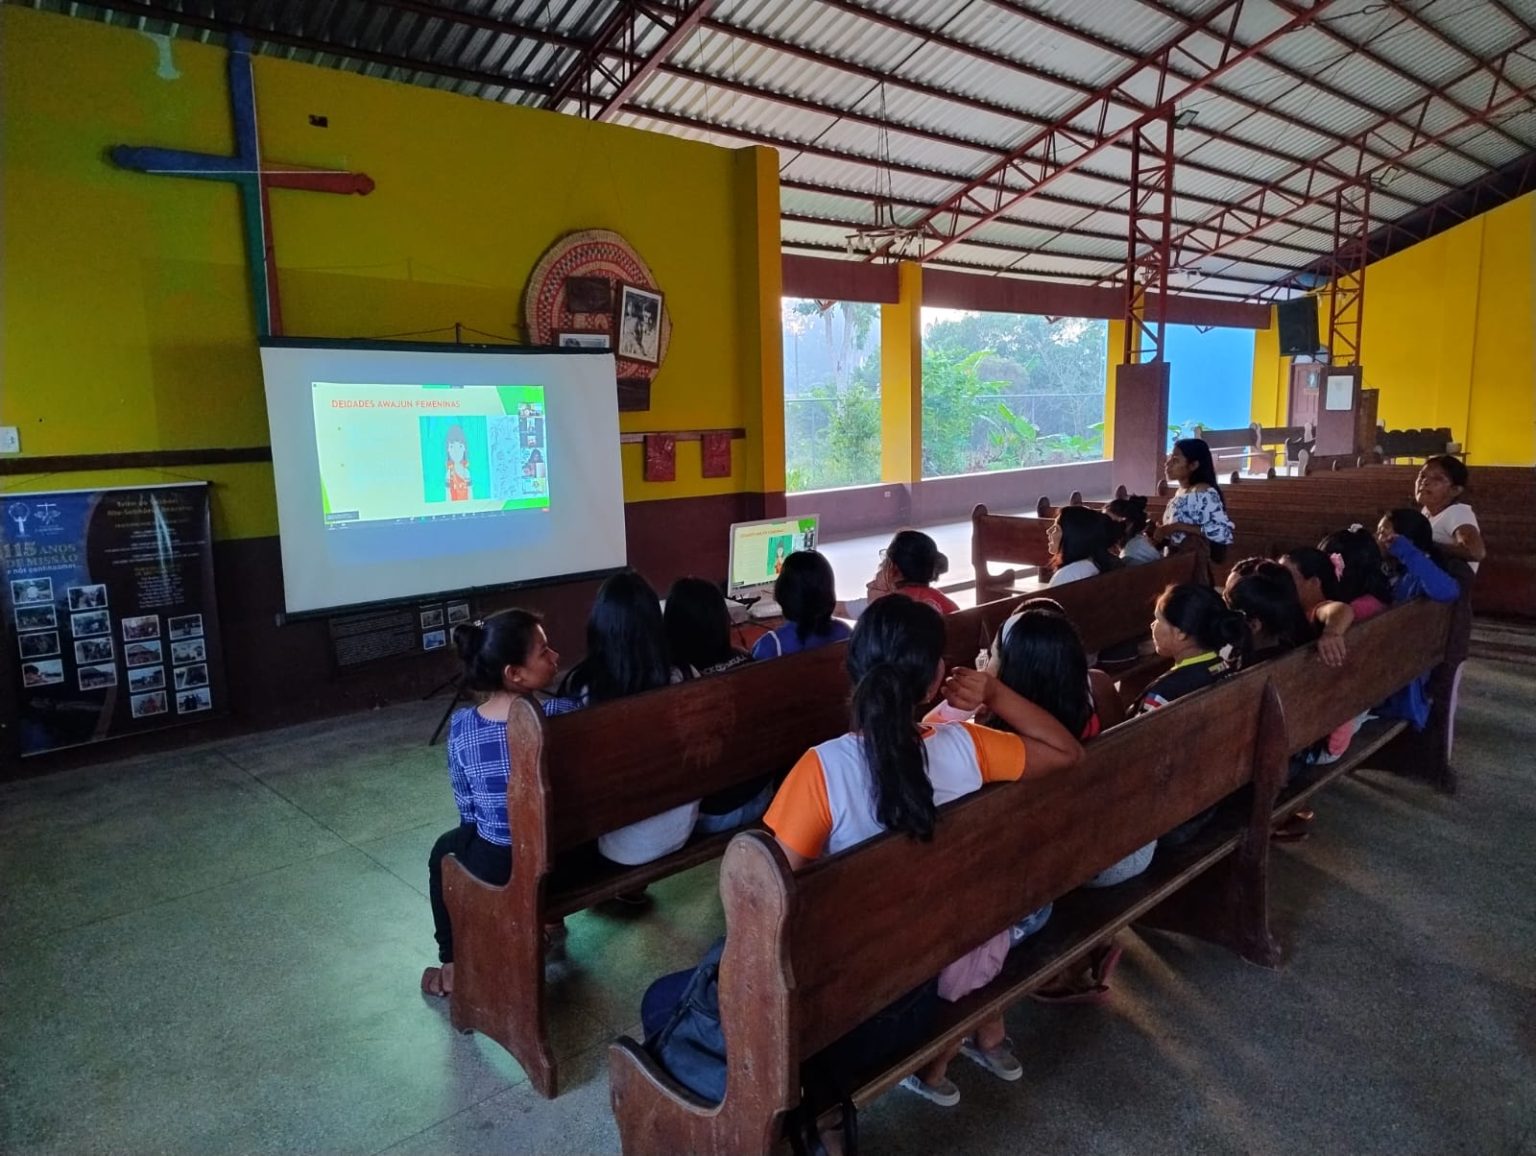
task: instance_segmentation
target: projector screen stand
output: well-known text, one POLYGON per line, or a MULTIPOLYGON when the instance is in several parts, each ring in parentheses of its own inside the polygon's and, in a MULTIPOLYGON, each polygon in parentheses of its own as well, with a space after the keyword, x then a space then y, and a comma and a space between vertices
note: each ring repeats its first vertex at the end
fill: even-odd
POLYGON ((454 686, 454 694, 428 742, 429 747, 436 744, 455 709, 463 702, 469 701, 462 676, 456 674, 440 683, 423 697, 422 702, 436 697, 450 686, 454 686))

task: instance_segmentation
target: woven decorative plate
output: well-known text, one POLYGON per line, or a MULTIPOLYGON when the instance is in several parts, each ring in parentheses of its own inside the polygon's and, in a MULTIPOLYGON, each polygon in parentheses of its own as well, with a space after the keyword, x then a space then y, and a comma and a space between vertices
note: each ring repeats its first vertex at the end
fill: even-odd
MULTIPOLYGON (((554 243, 539 260, 529 280, 525 297, 526 326, 530 344, 554 346, 557 334, 563 331, 601 331, 613 334, 614 310, 598 313, 573 313, 566 308, 565 283, 569 277, 600 277, 610 282, 616 304, 622 282, 661 292, 648 266, 620 234, 606 230, 585 230, 568 234, 554 243)), ((618 358, 616 375, 621 379, 653 379, 659 367, 618 358)), ((671 332, 670 312, 663 303, 658 356, 664 364, 671 332)))

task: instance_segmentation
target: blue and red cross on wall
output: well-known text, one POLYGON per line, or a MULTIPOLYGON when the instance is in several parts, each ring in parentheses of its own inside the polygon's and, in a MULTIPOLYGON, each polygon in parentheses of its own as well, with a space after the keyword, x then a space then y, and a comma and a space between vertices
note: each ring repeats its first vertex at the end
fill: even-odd
POLYGON ((243 36, 231 37, 228 70, 231 108, 235 139, 235 154, 224 156, 157 147, 114 146, 110 151, 111 160, 121 167, 150 174, 232 182, 239 188, 257 328, 260 336, 280 336, 283 330, 270 208, 270 189, 285 189, 344 194, 366 195, 374 189, 374 181, 364 173, 316 169, 267 162, 261 155, 250 40, 243 36))

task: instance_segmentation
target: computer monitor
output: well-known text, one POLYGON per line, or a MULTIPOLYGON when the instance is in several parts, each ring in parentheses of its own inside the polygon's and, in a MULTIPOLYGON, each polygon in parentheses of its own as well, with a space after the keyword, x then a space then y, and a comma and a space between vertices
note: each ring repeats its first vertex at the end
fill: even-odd
POLYGON ((765 520, 733 524, 730 528, 730 554, 727 593, 734 598, 760 596, 771 592, 784 558, 795 551, 815 549, 818 535, 818 518, 815 514, 797 517, 765 520))

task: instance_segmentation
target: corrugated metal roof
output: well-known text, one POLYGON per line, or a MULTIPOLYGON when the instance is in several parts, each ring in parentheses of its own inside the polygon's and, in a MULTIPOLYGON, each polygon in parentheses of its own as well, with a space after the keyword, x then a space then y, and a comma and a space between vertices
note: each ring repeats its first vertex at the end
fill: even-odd
MULTIPOLYGON (((1050 142, 1000 177, 1011 190, 1037 189, 983 225, 971 204, 961 226, 978 226, 932 258, 936 264, 1083 280, 1121 276, 1131 162, 1128 133, 1100 148, 1100 124, 1113 134, 1170 93, 1195 122, 1174 137, 1175 231, 1213 220, 1229 205, 1268 210, 1248 236, 1228 237, 1218 252, 1180 254, 1201 273, 1177 276, 1200 291, 1245 296, 1332 247, 1332 195, 1343 169, 1373 180, 1372 217, 1379 222, 1403 218, 1536 149, 1536 1, 1332 4, 1312 24, 1284 33, 1210 78, 1234 9, 1233 0, 720 0, 699 14, 700 0, 657 0, 628 8, 628 31, 601 46, 594 41, 620 10, 619 0, 137 0, 133 8, 39 0, 8 1, 218 43, 230 30, 251 33, 261 53, 498 100, 591 116, 580 92, 603 104, 636 69, 641 78, 611 120, 730 147, 758 142, 779 148, 785 247, 839 252, 857 227, 882 219, 914 224, 1027 145, 1050 142), (1123 80, 1115 99, 1089 105, 1060 135, 1045 130, 1089 101, 1096 89, 1123 80), (1167 77, 1139 63, 1178 40, 1167 77), (1264 190, 1289 189, 1305 202, 1275 198, 1264 190), (680 36, 669 30, 683 16, 690 22, 680 36)), ((1246 0, 1235 35, 1237 52, 1286 25, 1297 8, 1328 0, 1246 0)))

